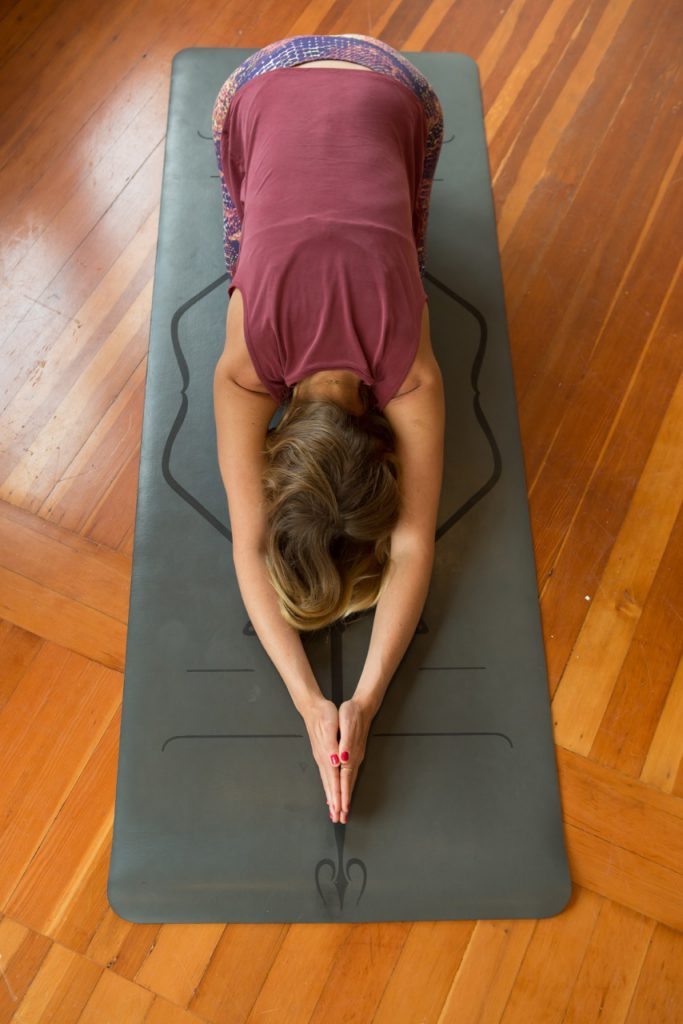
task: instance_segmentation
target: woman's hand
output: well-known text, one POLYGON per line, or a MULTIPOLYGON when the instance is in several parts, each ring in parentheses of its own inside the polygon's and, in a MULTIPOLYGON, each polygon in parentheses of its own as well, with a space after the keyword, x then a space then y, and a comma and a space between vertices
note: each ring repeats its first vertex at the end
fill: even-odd
POLYGON ((357 699, 351 698, 340 705, 338 713, 340 730, 340 738, 338 748, 340 763, 339 771, 341 794, 341 809, 340 822, 346 823, 348 816, 351 797, 360 766, 364 758, 368 734, 374 712, 369 705, 357 699))
POLYGON ((308 733, 314 758, 319 769, 331 816, 335 822, 338 818, 341 801, 341 793, 339 768, 334 766, 332 758, 339 764, 339 744, 338 737, 339 723, 337 707, 333 702, 322 697, 310 704, 302 714, 308 733))
POLYGON ((331 817, 334 822, 346 823, 352 794, 361 764, 364 758, 369 728, 375 712, 366 702, 353 698, 342 703, 338 710, 333 702, 322 697, 310 705, 302 714, 308 733, 314 758, 318 765, 331 817))

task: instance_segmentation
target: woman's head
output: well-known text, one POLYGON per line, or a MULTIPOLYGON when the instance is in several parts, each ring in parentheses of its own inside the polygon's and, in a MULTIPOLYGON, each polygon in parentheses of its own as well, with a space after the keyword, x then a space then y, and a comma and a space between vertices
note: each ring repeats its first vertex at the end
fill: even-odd
POLYGON ((283 616, 296 630, 316 630, 348 615, 375 606, 386 581, 391 533, 398 520, 400 467, 394 448, 394 436, 387 419, 365 399, 365 411, 360 415, 352 414, 328 397, 301 399, 296 390, 278 425, 265 436, 263 486, 269 528, 265 563, 283 616))

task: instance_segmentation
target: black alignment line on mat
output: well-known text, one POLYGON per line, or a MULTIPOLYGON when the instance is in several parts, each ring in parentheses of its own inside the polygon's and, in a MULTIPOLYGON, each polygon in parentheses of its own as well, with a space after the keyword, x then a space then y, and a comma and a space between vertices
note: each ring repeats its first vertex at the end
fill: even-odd
MULTIPOLYGON (((174 442, 180 431, 188 411, 187 389, 190 382, 189 368, 182 349, 180 333, 181 322, 185 313, 228 279, 230 275, 224 273, 176 309, 171 321, 171 341, 182 379, 180 405, 163 450, 161 462, 162 474, 167 484, 216 530, 232 542, 231 531, 174 477, 170 468, 170 458, 174 442)), ((495 486, 501 475, 501 454, 492 430, 481 408, 478 380, 486 349, 488 334, 486 319, 480 311, 431 274, 426 273, 426 277, 450 299, 460 304, 475 320, 479 328, 479 340, 470 376, 475 415, 492 452, 493 468, 488 480, 438 527, 435 537, 437 541, 495 486)), ((343 859, 347 825, 337 821, 333 824, 337 862, 327 857, 318 860, 314 870, 315 884, 323 905, 343 910, 346 891, 353 882, 352 869, 358 868, 363 881, 355 902, 357 906, 365 890, 368 874, 366 864, 358 857, 343 859), (329 871, 328 878, 321 878, 324 868, 329 871)), ((344 700, 343 657, 343 634, 354 622, 371 614, 374 609, 368 609, 325 627, 330 639, 331 692, 334 703, 339 706, 344 700)), ((377 733, 370 728, 368 744, 378 739, 403 739, 422 736, 455 738, 476 737, 480 742, 483 737, 496 737, 515 747, 509 736, 501 732, 377 733)), ((213 738, 228 739, 304 739, 303 734, 181 735, 167 737, 162 746, 162 752, 173 740, 192 739, 209 740, 213 738)), ((422 616, 415 633, 424 633, 429 631, 422 616)), ((242 632, 256 636, 252 623, 248 621, 242 632)), ((359 767, 359 779, 367 763, 365 759, 359 767)))
MULTIPOLYGON (((185 673, 190 674, 211 675, 211 674, 227 672, 253 672, 256 670, 252 667, 247 667, 243 668, 186 668, 185 673)), ((420 671, 440 671, 465 670, 469 671, 476 670, 484 670, 486 666, 472 665, 464 666, 423 666, 420 671)))
POLYGON ((339 906, 335 909, 343 910, 345 893, 351 882, 349 874, 349 869, 359 866, 362 877, 362 885, 356 901, 356 906, 360 901, 367 883, 367 868, 361 859, 356 857, 350 858, 344 864, 344 856, 343 849, 347 826, 337 823, 334 827, 334 832, 337 860, 336 866, 331 858, 324 858, 318 861, 315 872, 315 881, 318 892, 324 904, 328 906, 328 901, 320 883, 321 870, 326 867, 330 869, 331 873, 327 881, 328 885, 335 890, 339 906))
POLYGON ((462 306, 477 322, 479 329, 479 340, 470 375, 470 382, 473 393, 473 411, 490 447, 493 459, 493 468, 487 481, 476 491, 437 528, 435 535, 436 542, 496 485, 501 475, 502 467, 502 457, 492 429, 485 416, 480 402, 479 377, 485 354, 488 338, 488 329, 486 319, 477 308, 427 271, 424 276, 445 294, 462 306))
MULTIPOLYGON (((189 504, 207 523, 232 542, 232 535, 228 526, 220 520, 174 477, 170 467, 170 462, 173 445, 186 417, 188 409, 187 389, 190 383, 189 367, 183 352, 180 337, 180 326, 184 314, 226 281, 231 275, 224 273, 177 308, 171 320, 171 342, 181 376, 180 403, 177 414, 169 432, 161 458, 161 470, 166 483, 181 499, 189 504)), ((478 309, 437 278, 426 271, 425 277, 451 299, 473 316, 479 327, 479 340, 470 375, 470 381, 473 392, 473 408, 476 419, 484 434, 492 453, 493 466, 488 480, 446 519, 436 530, 435 541, 439 539, 494 487, 501 475, 502 460, 499 447, 481 406, 478 381, 486 350, 488 334, 486 319, 478 309)))
MULTIPOLYGON (((232 543, 232 536, 229 527, 217 517, 173 475, 170 466, 172 448, 186 417, 189 404, 186 392, 190 383, 189 367, 181 345, 181 321, 186 312, 199 303, 229 279, 230 275, 226 271, 177 308, 171 319, 171 342, 181 376, 180 405, 165 444, 161 459, 162 475, 168 485, 182 500, 186 502, 208 523, 232 543)), ((481 311, 437 278, 426 271, 426 278, 473 317, 479 327, 479 338, 469 380, 473 391, 473 406, 475 417, 485 436, 492 453, 493 465, 488 480, 445 520, 436 530, 435 541, 437 541, 495 486, 500 477, 502 462, 499 447, 481 406, 478 381, 486 350, 488 335, 487 322, 481 311)), ((334 654, 335 643, 341 633, 356 621, 374 614, 372 609, 367 609, 337 622, 326 628, 332 634, 333 658, 341 665, 341 657, 334 654)), ((428 632, 428 627, 422 615, 415 632, 419 634, 428 632)), ((251 623, 248 619, 242 632, 247 635, 256 635, 251 623)), ((340 674, 334 673, 335 679, 340 679, 340 674)), ((343 688, 340 681, 338 687, 343 688)))
MULTIPOLYGON (((378 732, 371 730, 368 736, 375 737, 391 738, 398 737, 442 737, 489 736, 503 738, 511 748, 515 746, 507 734, 497 731, 426 731, 394 732, 378 732)), ((198 739, 202 740, 213 739, 300 739, 305 738, 305 733, 294 733, 280 734, 276 733, 254 734, 241 733, 237 734, 203 734, 176 734, 166 738, 161 747, 161 753, 172 741, 198 739)))

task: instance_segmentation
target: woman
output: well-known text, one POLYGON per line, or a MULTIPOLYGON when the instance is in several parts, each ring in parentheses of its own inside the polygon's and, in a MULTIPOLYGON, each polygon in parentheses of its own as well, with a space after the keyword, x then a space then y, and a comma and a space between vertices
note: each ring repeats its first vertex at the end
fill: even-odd
POLYGON ((223 84, 213 107, 213 135, 222 185, 225 260, 230 279, 225 349, 216 368, 214 393, 220 466, 229 502, 235 564, 242 595, 259 638, 283 677, 307 725, 334 821, 345 820, 369 725, 419 616, 430 574, 436 510, 441 483, 443 439, 443 385, 431 346, 426 295, 422 284, 429 199, 443 134, 442 106, 425 76, 397 50, 370 36, 296 36, 269 44, 246 59, 223 84), (317 629, 377 604, 368 662, 353 699, 338 708, 323 699, 303 652, 298 631, 317 629), (413 554, 409 596, 407 574, 394 582, 383 617, 380 602, 402 550, 413 554), (287 402, 277 427, 267 430, 276 407, 287 402))

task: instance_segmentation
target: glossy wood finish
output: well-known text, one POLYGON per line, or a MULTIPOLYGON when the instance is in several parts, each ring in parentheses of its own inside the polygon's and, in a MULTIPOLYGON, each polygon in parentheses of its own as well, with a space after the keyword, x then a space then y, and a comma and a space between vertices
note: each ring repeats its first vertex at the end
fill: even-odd
POLYGON ((681 182, 682 170, 681 8, 668 0, 510 0, 423 4, 269 5, 176 0, 87 5, 80 0, 8 0, 0 13, 0 215, 3 231, 0 341, 0 1021, 189 1023, 193 1021, 533 1024, 671 1024, 683 1020, 683 627, 681 182), (119 918, 107 904, 106 886, 111 842, 143 396, 170 70, 173 54, 186 46, 259 46, 288 34, 353 31, 379 36, 402 50, 465 51, 480 68, 549 674, 554 730, 574 893, 567 910, 551 919, 318 925, 134 925, 119 918))

